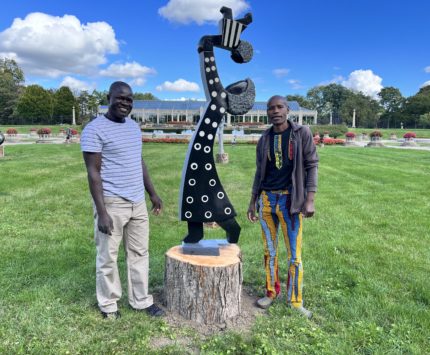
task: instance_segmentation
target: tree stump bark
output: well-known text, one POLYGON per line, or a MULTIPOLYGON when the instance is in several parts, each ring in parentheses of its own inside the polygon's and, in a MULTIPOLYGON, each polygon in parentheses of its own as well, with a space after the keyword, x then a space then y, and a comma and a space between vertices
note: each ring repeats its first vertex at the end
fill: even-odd
POLYGON ((235 244, 220 246, 220 256, 183 255, 181 246, 175 246, 166 253, 165 263, 164 292, 165 306, 170 311, 174 311, 186 318, 201 324, 220 324, 240 314, 241 310, 241 289, 243 278, 242 271, 241 252, 239 247, 235 244))

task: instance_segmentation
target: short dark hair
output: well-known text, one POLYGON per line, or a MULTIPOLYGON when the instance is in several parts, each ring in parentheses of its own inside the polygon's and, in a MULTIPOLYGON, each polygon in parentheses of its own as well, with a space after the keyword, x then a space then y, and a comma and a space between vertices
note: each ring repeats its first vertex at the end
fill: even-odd
POLYGON ((132 90, 129 84, 126 83, 121 81, 114 81, 110 86, 109 91, 109 95, 111 95, 111 93, 120 87, 125 86, 129 88, 132 93, 132 90))
POLYGON ((279 99, 283 101, 288 110, 289 110, 289 105, 287 100, 286 97, 279 95, 275 95, 270 98, 269 99, 267 102, 267 107, 269 103, 274 99, 279 99))

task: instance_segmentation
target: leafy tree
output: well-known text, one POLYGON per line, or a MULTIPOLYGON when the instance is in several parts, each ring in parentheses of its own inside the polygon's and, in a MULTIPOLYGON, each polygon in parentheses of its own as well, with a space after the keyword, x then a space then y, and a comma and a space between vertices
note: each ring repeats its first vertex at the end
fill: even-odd
POLYGON ((381 111, 381 108, 378 102, 370 97, 365 95, 362 93, 351 92, 346 100, 344 101, 339 109, 339 113, 342 118, 344 123, 350 126, 352 125, 352 120, 354 108, 356 115, 355 124, 356 126, 372 128, 377 127, 381 111))
POLYGON ((135 92, 133 95, 133 99, 136 100, 158 100, 157 96, 156 98, 152 93, 145 93, 135 92))
POLYGON ((419 121, 419 126, 421 126, 423 128, 430 128, 430 112, 428 113, 426 113, 420 116, 419 121))
POLYGON ((297 101, 301 107, 306 108, 310 108, 311 106, 310 102, 305 97, 301 95, 296 94, 294 95, 287 95, 286 98, 289 101, 297 101))
POLYGON ((16 112, 18 116, 25 120, 26 123, 37 124, 52 124, 53 103, 53 99, 52 95, 49 91, 38 85, 30 85, 24 89, 23 93, 18 100, 16 112))
POLYGON ((385 87, 377 94, 380 98, 380 104, 384 107, 385 111, 381 116, 380 126, 390 128, 390 123, 395 126, 393 127, 397 126, 401 119, 401 110, 404 104, 405 100, 398 88, 390 87, 385 87))
POLYGON ((0 58, 0 124, 14 123, 13 120, 13 114, 16 107, 17 101, 22 90, 22 85, 24 82, 24 73, 13 59, 4 58, 0 58))
POLYGON ((417 94, 406 99, 402 112, 402 116, 403 122, 405 127, 416 128, 420 120, 420 116, 429 112, 430 112, 430 85, 421 88, 417 94))
POLYGON ((108 91, 100 91, 94 90, 92 94, 96 99, 96 100, 98 103, 98 105, 108 105, 107 94, 108 96, 108 91))
POLYGON ((324 86, 318 86, 309 90, 306 98, 310 104, 310 108, 318 110, 320 124, 321 123, 329 123, 330 113, 333 118, 333 123, 342 123, 343 121, 341 108, 342 106, 349 96, 353 94, 352 91, 338 84, 332 84, 324 86))
POLYGON ((78 110, 77 111, 77 123, 81 124, 89 121, 97 115, 100 97, 102 97, 99 94, 95 89, 91 95, 86 91, 81 91, 81 92, 77 99, 78 110))
POLYGON ((53 118, 55 123, 72 123, 73 117, 73 107, 76 105, 75 98, 72 92, 69 87, 64 86, 54 92, 53 97, 53 105, 54 103, 53 112, 53 118))

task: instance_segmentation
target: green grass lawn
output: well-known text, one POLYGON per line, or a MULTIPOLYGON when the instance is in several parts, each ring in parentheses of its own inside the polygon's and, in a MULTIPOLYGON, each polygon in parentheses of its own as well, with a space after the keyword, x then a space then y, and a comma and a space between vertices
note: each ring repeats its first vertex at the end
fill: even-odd
MULTIPOLYGON (((258 318, 249 332, 219 332, 205 338, 188 328, 172 328, 162 319, 153 319, 128 309, 125 293, 120 303, 122 318, 115 322, 102 320, 95 306, 95 257, 91 205, 84 166, 78 145, 33 145, 5 146, 6 157, 0 160, 0 353, 63 354, 153 353, 274 354, 294 353, 313 354, 426 354, 430 347, 430 242, 430 204, 429 200, 430 152, 381 148, 348 148, 331 146, 320 149, 319 190, 317 194, 315 217, 305 221, 303 251, 305 278, 305 305, 315 313, 310 322, 287 309, 283 299, 258 318), (153 338, 170 339, 165 347, 154 347, 153 338)), ((186 231, 186 224, 177 220, 177 199, 185 145, 144 144, 144 155, 154 183, 164 202, 165 210, 161 217, 151 216, 150 253, 150 289, 159 293, 163 288, 164 252, 180 242, 186 231)), ((243 253, 244 286, 258 297, 264 294, 263 257, 259 224, 249 224, 245 218, 254 171, 255 146, 224 147, 230 156, 230 164, 216 168, 237 212, 242 231, 239 243, 243 253)), ((125 265, 121 254, 120 268, 125 282, 125 265)), ((222 237, 217 230, 209 232, 211 237, 222 237)), ((280 274, 286 276, 285 261, 281 265, 280 274)))

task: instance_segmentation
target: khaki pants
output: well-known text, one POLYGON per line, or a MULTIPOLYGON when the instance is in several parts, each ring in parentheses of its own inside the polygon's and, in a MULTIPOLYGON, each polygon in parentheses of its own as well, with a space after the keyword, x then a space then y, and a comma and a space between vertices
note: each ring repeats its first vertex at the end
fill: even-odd
POLYGON ((96 289, 98 305, 102 312, 117 312, 117 302, 121 296, 122 292, 117 263, 118 252, 121 241, 123 240, 127 267, 128 295, 129 304, 136 309, 146 308, 153 304, 153 298, 148 293, 148 281, 149 259, 148 244, 149 228, 148 213, 145 201, 135 204, 118 197, 104 197, 106 209, 113 221, 114 229, 111 236, 100 232, 97 225, 97 213, 94 205, 95 242, 97 251, 96 264, 96 289))

